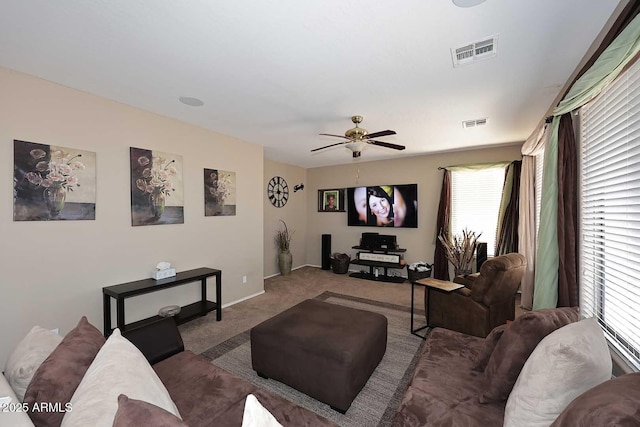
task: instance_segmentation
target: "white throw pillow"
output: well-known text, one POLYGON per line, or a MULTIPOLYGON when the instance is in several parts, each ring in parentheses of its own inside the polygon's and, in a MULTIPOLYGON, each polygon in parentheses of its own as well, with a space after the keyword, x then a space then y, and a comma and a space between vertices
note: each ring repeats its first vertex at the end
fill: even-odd
POLYGON ((526 362, 508 399, 505 410, 504 427, 549 426, 569 404, 579 395, 611 378, 612 366, 611 356, 602 330, 594 317, 564 326, 545 337, 537 346, 526 362))
POLYGON ((134 345, 121 335, 119 329, 115 329, 98 353, 82 379, 70 402, 72 406, 71 410, 65 414, 62 423, 63 427, 73 426, 82 427, 111 427, 118 408, 118 396, 123 393, 133 399, 141 400, 157 406, 181 418, 179 412, 164 386, 144 356, 134 345))
POLYGON ((249 394, 246 399, 242 423, 242 427, 283 427, 268 410, 264 408, 253 394, 249 394))
POLYGON ((61 336, 51 331, 35 325, 21 341, 20 341, 7 360, 4 370, 4 374, 11 387, 14 391, 18 399, 22 402, 27 388, 32 378, 36 371, 45 359, 49 356, 62 340, 61 336))
POLYGON ((0 426, 23 427, 35 427, 29 416, 23 409, 14 392, 2 374, 0 374, 0 426))

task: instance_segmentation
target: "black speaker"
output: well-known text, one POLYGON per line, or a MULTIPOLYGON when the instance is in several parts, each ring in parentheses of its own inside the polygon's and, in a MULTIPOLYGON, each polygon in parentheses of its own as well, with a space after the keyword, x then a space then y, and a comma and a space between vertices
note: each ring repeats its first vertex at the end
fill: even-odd
POLYGON ((322 270, 330 270, 331 268, 330 262, 331 252, 331 234, 322 234, 322 270))
POLYGON ((475 271, 479 272, 482 265, 487 259, 487 243, 480 242, 477 244, 476 253, 476 264, 477 270, 475 271))
POLYGON ((380 233, 374 232, 364 232, 361 237, 360 246, 365 249, 375 249, 376 247, 376 240, 379 234, 380 233))

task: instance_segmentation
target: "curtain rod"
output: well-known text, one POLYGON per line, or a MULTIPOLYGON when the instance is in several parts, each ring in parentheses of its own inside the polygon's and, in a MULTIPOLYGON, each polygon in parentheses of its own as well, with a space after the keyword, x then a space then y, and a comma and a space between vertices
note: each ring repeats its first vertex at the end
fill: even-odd
POLYGON ((498 162, 488 162, 472 164, 454 165, 443 167, 442 166, 438 167, 438 170, 445 170, 458 169, 456 170, 467 169, 477 170, 484 169, 494 167, 505 167, 514 161, 500 161, 498 162))

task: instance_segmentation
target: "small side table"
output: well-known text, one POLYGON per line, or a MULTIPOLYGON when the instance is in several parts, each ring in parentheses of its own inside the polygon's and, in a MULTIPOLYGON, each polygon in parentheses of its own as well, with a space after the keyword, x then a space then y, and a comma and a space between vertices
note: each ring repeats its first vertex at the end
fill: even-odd
POLYGON ((441 292, 449 293, 464 287, 464 285, 432 278, 424 278, 411 283, 412 286, 411 291, 411 333, 423 339, 426 339, 426 334, 421 336, 418 332, 430 327, 429 316, 430 293, 432 289, 441 292), (426 317, 426 325, 416 329, 414 329, 414 286, 417 285, 425 287, 426 297, 425 311, 426 317))

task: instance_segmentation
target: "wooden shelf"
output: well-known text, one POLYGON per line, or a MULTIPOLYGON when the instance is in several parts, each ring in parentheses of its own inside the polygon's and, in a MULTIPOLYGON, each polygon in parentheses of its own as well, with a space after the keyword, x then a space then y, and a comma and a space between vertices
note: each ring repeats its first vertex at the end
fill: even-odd
POLYGON ((105 287, 103 289, 103 293, 114 298, 127 298, 157 291, 201 280, 220 273, 220 270, 208 268, 199 268, 196 269, 177 273, 174 277, 158 280, 151 278, 105 287))
POLYGON ((393 252, 402 253, 406 252, 406 249, 401 248, 389 249, 373 249, 365 247, 359 246, 352 246, 353 249, 364 250, 374 253, 386 253, 393 252))
MULTIPOLYGON (((208 301, 200 301, 181 307, 181 311, 173 317, 177 325, 185 323, 199 317, 201 317, 217 309, 218 305, 214 302, 206 300, 208 301)), ((143 326, 160 320, 162 317, 158 315, 134 322, 125 325, 124 330, 128 330, 143 326)))
POLYGON ((391 276, 380 274, 377 277, 371 273, 361 272, 350 273, 350 277, 352 277, 369 280, 376 281, 391 283, 402 283, 406 280, 404 277, 396 276, 391 276))
POLYGON ((360 260, 356 259, 351 261, 351 264, 362 265, 377 268, 386 268, 401 269, 405 268, 406 264, 394 263, 375 261, 360 260))
MULTIPOLYGON (((362 260, 357 258, 350 261, 351 264, 360 265, 369 267, 369 272, 358 272, 350 274, 350 277, 354 277, 369 280, 393 283, 402 283, 406 280, 404 277, 388 275, 387 269, 403 269, 406 267, 406 263, 387 262, 368 260, 362 260), (383 269, 383 274, 374 274, 374 269, 376 269, 376 273, 379 268, 383 269)), ((361 250, 371 253, 384 254, 405 253, 407 249, 400 248, 388 249, 384 248, 378 249, 373 249, 357 245, 351 248, 361 250)), ((399 258, 403 257, 400 255, 395 255, 399 258)))
POLYGON ((177 273, 175 277, 159 280, 155 280, 150 278, 111 286, 103 287, 103 307, 104 325, 103 332, 107 338, 113 330, 111 319, 111 298, 116 300, 117 327, 122 331, 142 326, 159 320, 161 316, 154 316, 127 324, 125 320, 125 300, 128 298, 199 281, 201 282, 201 299, 194 303, 181 307, 181 311, 174 318, 177 324, 181 324, 207 314, 212 311, 216 311, 216 320, 221 321, 221 270, 205 268, 196 269, 177 273), (208 301, 207 296, 207 277, 216 277, 216 302, 208 301))

